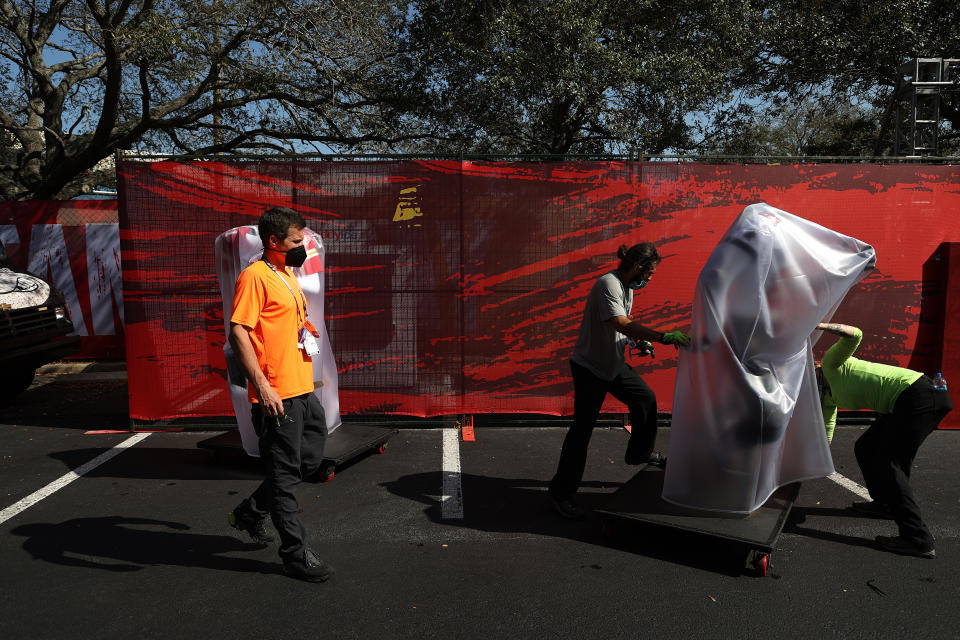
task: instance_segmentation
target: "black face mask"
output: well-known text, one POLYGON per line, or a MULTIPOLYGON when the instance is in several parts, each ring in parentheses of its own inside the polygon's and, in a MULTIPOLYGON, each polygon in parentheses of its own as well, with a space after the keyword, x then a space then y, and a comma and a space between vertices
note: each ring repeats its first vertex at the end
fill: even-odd
POLYGON ((299 267, 303 265, 307 257, 305 246, 301 245, 287 251, 285 255, 285 265, 292 267, 299 267))

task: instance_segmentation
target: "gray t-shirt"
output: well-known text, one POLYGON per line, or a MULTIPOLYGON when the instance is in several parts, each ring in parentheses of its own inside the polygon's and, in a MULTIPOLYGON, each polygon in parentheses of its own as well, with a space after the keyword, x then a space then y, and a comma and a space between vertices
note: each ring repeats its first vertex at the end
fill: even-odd
POLYGON ((629 316, 633 301, 633 293, 621 280, 616 270, 599 277, 588 295, 578 338, 571 359, 576 363, 586 368, 600 378, 607 381, 612 380, 626 368, 625 351, 628 340, 626 336, 615 330, 608 321, 615 316, 629 316))

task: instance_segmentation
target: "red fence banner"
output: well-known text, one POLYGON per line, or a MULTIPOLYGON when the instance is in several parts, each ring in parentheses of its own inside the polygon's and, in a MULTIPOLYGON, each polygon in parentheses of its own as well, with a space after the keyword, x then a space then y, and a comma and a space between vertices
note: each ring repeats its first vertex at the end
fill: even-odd
MULTIPOLYGON (((226 229, 254 223, 266 208, 288 205, 301 213, 326 245, 326 322, 338 367, 342 413, 437 415, 464 413, 572 413, 573 395, 568 363, 589 289, 599 276, 617 266, 617 246, 653 240, 664 258, 653 280, 635 296, 633 318, 658 330, 687 327, 696 277, 722 234, 746 205, 764 202, 875 246, 878 258, 876 271, 851 291, 833 319, 864 329, 860 357, 935 373, 941 365, 943 295, 938 247, 944 241, 960 241, 954 213, 960 208, 960 167, 921 165, 742 165, 646 162, 474 162, 470 161, 218 162, 139 162, 127 159, 118 166, 121 236, 131 418, 144 420, 231 415, 222 346, 225 339, 213 240, 226 229)), ((656 392, 660 411, 671 411, 677 358, 672 347, 656 346, 656 358, 632 359, 632 364, 656 392)), ((610 397, 603 410, 622 413, 623 407, 610 397)))
POLYGON ((82 337, 79 352, 72 357, 79 359, 123 359, 125 355, 123 301, 117 200, 99 200, 0 202, 0 237, 14 266, 27 270, 51 282, 64 294, 76 334, 82 337))

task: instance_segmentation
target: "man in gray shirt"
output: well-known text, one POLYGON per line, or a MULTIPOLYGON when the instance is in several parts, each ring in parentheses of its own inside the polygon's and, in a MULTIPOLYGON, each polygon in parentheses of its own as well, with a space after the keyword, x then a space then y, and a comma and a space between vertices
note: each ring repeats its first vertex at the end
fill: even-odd
POLYGON ((563 517, 578 519, 584 517, 584 511, 573 499, 583 477, 589 441, 607 392, 628 406, 632 430, 625 456, 626 464, 665 464, 665 456, 653 451, 657 430, 657 404, 654 392, 626 362, 624 352, 629 341, 652 341, 679 346, 688 346, 690 338, 681 331, 661 332, 646 327, 634 321, 630 314, 633 302, 633 292, 644 287, 656 271, 661 257, 652 243, 641 243, 629 248, 624 244, 619 248, 620 267, 599 278, 588 295, 579 334, 571 360, 575 392, 573 423, 564 441, 556 474, 550 484, 549 493, 554 508, 563 517))
POLYGON ((579 335, 571 359, 575 363, 587 369, 597 377, 606 381, 611 381, 628 368, 625 357, 625 350, 629 340, 626 335, 620 332, 610 320, 617 317, 630 317, 633 301, 633 290, 626 286, 616 270, 601 276, 596 282, 588 296, 583 316, 579 335))

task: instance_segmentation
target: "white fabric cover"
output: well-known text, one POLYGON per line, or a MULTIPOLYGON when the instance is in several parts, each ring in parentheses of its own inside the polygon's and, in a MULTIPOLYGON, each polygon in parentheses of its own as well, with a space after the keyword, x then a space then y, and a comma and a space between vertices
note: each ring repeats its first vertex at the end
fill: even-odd
POLYGON ((819 322, 829 320, 846 294, 876 263, 872 246, 766 204, 746 207, 718 243, 699 276, 693 300, 690 348, 680 350, 663 498, 672 503, 697 509, 744 514, 759 508, 778 487, 797 481, 830 475, 834 471, 825 431, 816 384, 812 348, 821 332, 814 330, 819 322))
MULTIPOLYGON (((306 227, 304 244, 307 251, 307 259, 301 267, 292 269, 308 301, 308 318, 320 334, 320 356, 313 358, 314 379, 324 383, 314 391, 323 406, 328 430, 332 433, 341 423, 339 405, 337 369, 324 320, 325 254, 320 235, 306 227)), ((232 228, 215 239, 215 255, 218 278, 222 296, 225 333, 229 335, 229 327, 236 281, 242 270, 262 257, 263 247, 255 225, 232 228)), ((227 364, 230 393, 244 449, 248 455, 259 457, 258 439, 253 428, 246 382, 228 340, 223 347, 227 364)))

